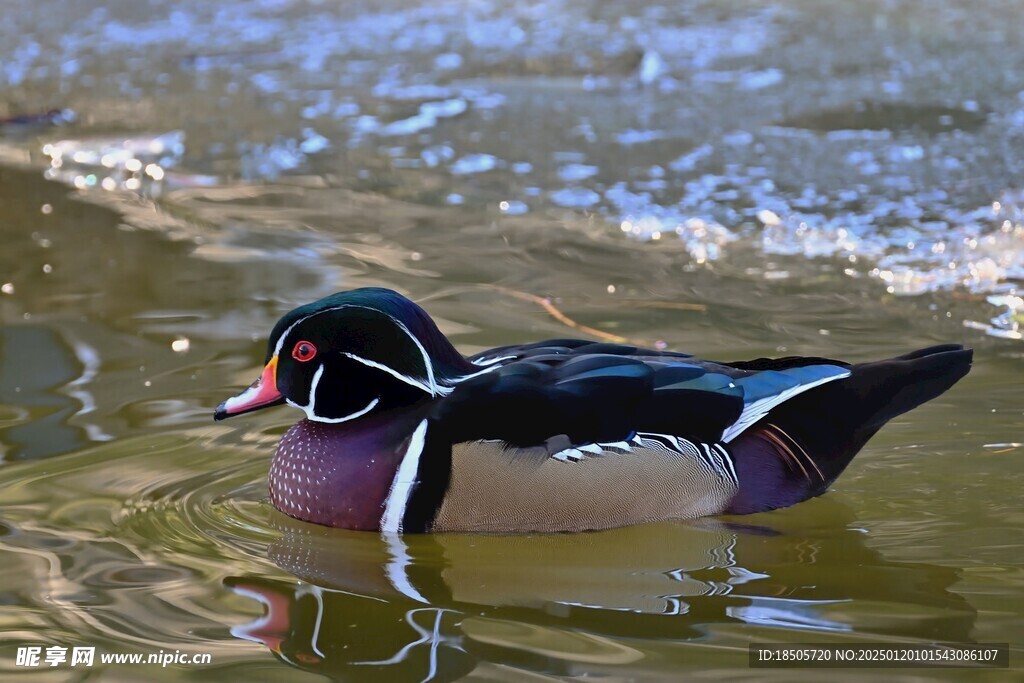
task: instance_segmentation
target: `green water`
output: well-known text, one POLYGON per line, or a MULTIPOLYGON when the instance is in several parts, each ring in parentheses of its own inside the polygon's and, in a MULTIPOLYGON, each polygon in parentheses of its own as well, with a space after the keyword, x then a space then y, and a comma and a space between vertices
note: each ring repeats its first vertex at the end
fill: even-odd
MULTIPOLYGON (((393 40, 389 49, 337 48, 317 70, 292 61, 303 31, 317 22, 312 9, 286 2, 238 6, 239 24, 199 3, 181 3, 177 20, 165 10, 99 16, 80 7, 46 21, 26 2, 0 36, 12 55, 0 99, 12 114, 69 105, 79 116, 69 128, 0 126, 0 646, 3 680, 535 680, 822 679, 821 670, 749 670, 748 643, 1009 642, 1015 668, 1024 649, 1023 348, 996 296, 1015 296, 1024 259, 1020 167, 1024 54, 1013 43, 1014 4, 943 3, 933 14, 898 4, 709 4, 654 12, 612 3, 516 11, 528 37, 513 45, 500 8, 475 4, 464 23, 454 4, 338 9, 337 25, 393 40), (266 472, 277 438, 300 414, 284 407, 213 424, 212 407, 257 377, 267 333, 282 312, 335 290, 369 285, 391 286, 423 304, 463 352, 550 337, 581 335, 540 305, 543 297, 574 325, 722 360, 795 353, 865 361, 940 342, 962 342, 976 348, 974 371, 948 394, 890 424, 869 443, 828 495, 783 511, 726 520, 658 524, 582 535, 387 537, 307 526, 276 513, 267 503, 266 472), (165 161, 166 181, 102 190, 102 164, 80 167, 81 189, 40 151, 47 142, 137 137, 184 130, 185 152, 165 161), (414 117, 421 101, 462 95, 373 95, 373 83, 393 65, 401 83, 471 88, 504 97, 497 107, 465 94, 468 110, 409 136, 358 135, 354 119, 304 111, 329 91, 332 111, 348 98, 380 122, 414 117), (96 647, 97 653, 209 653, 211 664, 18 667, 15 651, 28 646, 96 647), (678 28, 680 62, 664 35, 657 48, 674 83, 641 80, 642 36, 678 28), (289 167, 266 149, 301 139, 308 124, 333 142, 289 167), (906 243, 959 247, 972 238, 980 243, 941 268, 906 243), (762 209, 781 215, 784 249, 765 246, 762 209), (490 153, 495 168, 466 174, 457 166, 456 159, 490 153), (196 46, 208 22, 223 22, 225 45, 196 46), (846 202, 843 214, 814 218, 819 198, 846 202), (668 136, 629 145, 614 135, 646 129, 668 136), (628 34, 629 46, 597 50, 587 42, 603 25, 606 46, 628 34), (640 198, 628 210, 613 201, 619 183, 640 198), (465 55, 454 75, 434 64, 452 52, 465 55), (439 145, 453 152, 439 167, 425 162, 439 145), (672 166, 708 139, 713 150, 672 166), (842 247, 838 227, 857 234, 858 244, 842 247), (450 41, 463 28, 478 35, 474 44, 450 41), (543 18, 563 33, 539 36, 543 18), (580 87, 589 72, 608 81, 580 87), (893 101, 857 109, 854 100, 893 101)), ((835 670, 829 679, 962 680, 965 671, 835 670)), ((970 673, 971 677, 1010 681, 1015 671, 970 673)))

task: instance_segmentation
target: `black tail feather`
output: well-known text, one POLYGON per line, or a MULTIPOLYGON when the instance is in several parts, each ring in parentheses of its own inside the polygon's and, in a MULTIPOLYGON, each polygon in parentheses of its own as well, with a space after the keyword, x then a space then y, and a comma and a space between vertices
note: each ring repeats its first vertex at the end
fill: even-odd
POLYGON ((897 357, 892 360, 912 360, 928 356, 933 356, 952 351, 958 351, 967 354, 968 370, 970 366, 970 358, 973 352, 969 349, 964 349, 962 345, 956 344, 943 344, 916 350, 897 357))
POLYGON ((852 387, 863 399, 862 408, 867 414, 862 422, 864 426, 880 427, 891 419, 941 395, 968 373, 971 367, 973 351, 957 345, 945 345, 925 349, 890 360, 854 366, 850 382, 852 387))
POLYGON ((790 505, 825 492, 869 439, 888 421, 942 394, 970 371, 973 352, 958 345, 942 345, 919 350, 892 359, 850 366, 852 376, 819 387, 787 401, 741 435, 730 445, 736 464, 741 489, 728 510, 735 513, 752 512, 790 505), (814 468, 799 466, 805 456, 813 460, 814 468))

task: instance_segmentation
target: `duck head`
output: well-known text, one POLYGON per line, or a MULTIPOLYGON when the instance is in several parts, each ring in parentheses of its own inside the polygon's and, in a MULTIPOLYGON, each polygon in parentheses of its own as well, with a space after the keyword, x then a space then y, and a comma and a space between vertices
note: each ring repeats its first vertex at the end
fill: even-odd
POLYGON ((364 288, 332 295, 293 310, 280 319, 270 335, 263 373, 247 390, 219 404, 214 416, 216 420, 283 403, 302 409, 310 420, 327 423, 350 421, 374 412, 407 406, 449 394, 457 381, 478 370, 455 350, 427 314, 416 304, 396 292, 381 288, 364 288))

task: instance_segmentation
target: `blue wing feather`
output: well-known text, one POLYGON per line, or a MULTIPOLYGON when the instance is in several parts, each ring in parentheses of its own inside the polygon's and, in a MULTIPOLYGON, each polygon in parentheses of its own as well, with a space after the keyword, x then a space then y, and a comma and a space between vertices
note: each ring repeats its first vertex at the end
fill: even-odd
POLYGON ((607 378, 611 377, 624 378, 639 378, 650 375, 650 369, 640 363, 633 364, 591 369, 560 380, 556 383, 561 384, 568 382, 582 381, 599 378, 607 378))
POLYGON ((806 385, 815 385, 828 378, 836 378, 843 377, 849 374, 849 370, 838 366, 821 365, 794 368, 782 370, 770 370, 758 372, 749 376, 734 380, 743 390, 744 403, 748 405, 760 400, 779 395, 786 391, 806 385))
POLYGON ((726 375, 706 372, 701 376, 656 388, 656 392, 669 390, 682 389, 694 391, 710 392, 734 396, 744 396, 743 390, 737 386, 734 379, 726 375))

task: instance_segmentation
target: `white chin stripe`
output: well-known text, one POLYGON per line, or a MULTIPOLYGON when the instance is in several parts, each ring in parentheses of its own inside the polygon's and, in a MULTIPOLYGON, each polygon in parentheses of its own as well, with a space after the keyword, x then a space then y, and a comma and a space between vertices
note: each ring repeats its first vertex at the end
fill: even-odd
POLYGON ((317 415, 306 407, 300 406, 306 413, 308 419, 312 421, 324 423, 340 423, 352 420, 362 416, 370 412, 379 402, 379 398, 375 398, 368 403, 363 409, 339 418, 328 418, 317 415))
POLYGON ((306 413, 308 419, 316 422, 336 424, 352 420, 368 413, 379 403, 379 397, 373 399, 362 409, 348 415, 337 418, 330 418, 321 416, 316 413, 316 392, 324 371, 324 366, 322 363, 315 373, 310 387, 309 402, 305 406, 294 403, 289 400, 288 404, 301 409, 306 413))

